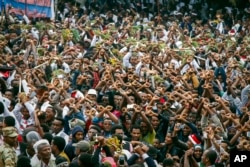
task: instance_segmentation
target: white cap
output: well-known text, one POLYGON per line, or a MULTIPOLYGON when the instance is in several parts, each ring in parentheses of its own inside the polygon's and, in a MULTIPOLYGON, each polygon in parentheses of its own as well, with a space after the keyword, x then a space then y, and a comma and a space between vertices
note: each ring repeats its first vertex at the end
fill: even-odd
POLYGON ((96 95, 97 97, 97 91, 94 89, 89 89, 87 93, 89 95, 96 95))
POLYGON ((180 41, 178 41, 174 44, 176 45, 178 49, 182 48, 182 42, 180 41))
POLYGON ((76 92, 73 91, 71 95, 71 97, 78 99, 79 98, 84 98, 84 96, 82 92, 78 90, 74 91, 76 92))
POLYGON ((38 152, 38 148, 41 144, 45 144, 50 145, 48 141, 49 140, 43 139, 42 139, 38 141, 33 145, 33 147, 36 153, 38 152))
POLYGON ((54 107, 48 103, 50 102, 48 101, 47 101, 43 103, 40 109, 42 112, 45 112, 48 107, 54 107))

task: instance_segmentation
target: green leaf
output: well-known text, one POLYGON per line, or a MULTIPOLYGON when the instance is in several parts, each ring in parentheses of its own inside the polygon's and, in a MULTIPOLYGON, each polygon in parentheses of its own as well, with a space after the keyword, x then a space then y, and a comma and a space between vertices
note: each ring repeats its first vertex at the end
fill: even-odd
POLYGON ((138 42, 139 41, 133 38, 127 38, 126 41, 127 43, 134 44, 138 42))
POLYGON ((164 43, 160 43, 162 44, 159 44, 160 49, 162 49, 166 48, 166 44, 164 43))
POLYGON ((142 28, 139 26, 132 26, 132 29, 136 31, 140 30, 142 28))
POLYGON ((198 42, 194 41, 190 44, 196 48, 199 46, 198 42))
POLYGON ((80 39, 80 35, 78 30, 77 29, 73 29, 71 30, 73 35, 73 40, 77 41, 77 43, 80 39))
POLYGON ((158 75, 155 75, 153 76, 156 83, 157 81, 159 83, 160 81, 160 83, 164 82, 164 79, 158 75))
POLYGON ((55 77, 61 74, 63 74, 64 76, 65 72, 61 69, 59 69, 54 71, 53 72, 53 76, 55 77))
POLYGON ((46 50, 44 49, 46 48, 43 48, 39 47, 38 49, 37 47, 37 52, 39 56, 43 56, 46 50))
POLYGON ((37 30, 41 31, 45 29, 46 27, 46 25, 42 22, 37 22, 35 26, 37 30))

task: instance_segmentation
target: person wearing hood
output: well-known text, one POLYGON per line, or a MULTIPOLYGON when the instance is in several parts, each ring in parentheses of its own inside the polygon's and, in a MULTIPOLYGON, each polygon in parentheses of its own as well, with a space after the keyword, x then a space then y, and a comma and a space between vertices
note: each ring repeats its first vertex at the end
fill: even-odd
POLYGON ((71 135, 71 141, 69 141, 69 142, 66 146, 64 150, 64 151, 67 155, 69 158, 71 162, 72 160, 75 156, 75 147, 73 145, 74 143, 78 143, 79 141, 83 140, 84 136, 84 131, 82 127, 78 126, 77 126, 73 128, 71 135))

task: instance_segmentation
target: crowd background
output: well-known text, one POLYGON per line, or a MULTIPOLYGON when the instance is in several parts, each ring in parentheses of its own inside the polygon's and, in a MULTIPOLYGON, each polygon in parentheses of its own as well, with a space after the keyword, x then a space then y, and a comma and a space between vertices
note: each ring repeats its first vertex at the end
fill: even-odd
POLYGON ((77 2, 59 0, 56 9, 56 16, 54 20, 47 18, 35 18, 24 13, 17 15, 13 12, 11 6, 6 6, 6 13, 1 14, 0 69, 1 74, 0 85, 0 128, 0 166, 11 167, 67 167, 102 167, 146 166, 153 167, 199 167, 230 166, 230 151, 250 151, 250 99, 250 35, 250 1, 238 0, 221 1, 207 0, 165 0, 161 1, 97 0, 77 2))

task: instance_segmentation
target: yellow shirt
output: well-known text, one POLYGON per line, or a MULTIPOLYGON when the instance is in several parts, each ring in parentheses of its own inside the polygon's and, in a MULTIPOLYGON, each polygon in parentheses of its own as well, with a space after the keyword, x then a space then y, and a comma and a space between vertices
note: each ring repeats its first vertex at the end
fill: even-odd
POLYGON ((155 130, 154 129, 152 133, 150 132, 148 132, 146 136, 141 137, 141 141, 145 142, 149 144, 153 144, 153 142, 155 138, 156 134, 155 130))
POLYGON ((68 163, 70 163, 70 161, 66 153, 64 151, 60 153, 59 156, 64 157, 66 160, 67 158, 68 163))

